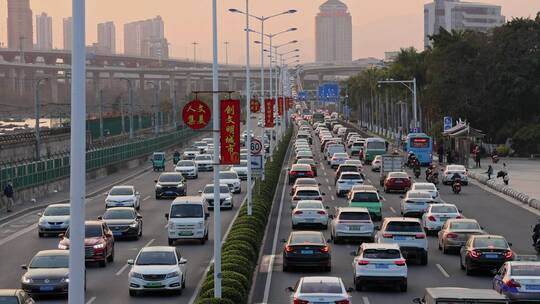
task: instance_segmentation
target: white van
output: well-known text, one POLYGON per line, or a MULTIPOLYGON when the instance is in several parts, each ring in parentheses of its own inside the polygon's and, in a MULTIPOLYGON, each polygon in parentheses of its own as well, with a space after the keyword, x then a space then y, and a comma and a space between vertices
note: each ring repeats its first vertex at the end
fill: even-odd
POLYGON ((187 196, 183 197, 177 197, 171 204, 169 213, 166 213, 165 216, 168 221, 168 242, 169 246, 172 246, 176 240, 185 239, 198 239, 203 245, 207 239, 208 241, 208 229, 209 223, 208 219, 209 215, 205 200, 200 196, 187 196))

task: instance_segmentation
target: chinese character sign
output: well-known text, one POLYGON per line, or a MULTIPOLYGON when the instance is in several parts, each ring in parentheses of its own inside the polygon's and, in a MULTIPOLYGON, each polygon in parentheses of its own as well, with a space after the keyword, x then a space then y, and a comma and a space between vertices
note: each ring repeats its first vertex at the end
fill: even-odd
POLYGON ((199 100, 193 100, 186 104, 183 109, 182 113, 182 117, 184 122, 189 128, 194 129, 201 129, 207 126, 210 120, 211 116, 211 110, 207 104, 199 100))
POLYGON ((221 165, 240 164, 240 100, 224 100, 220 102, 221 126, 220 135, 221 150, 220 148, 221 160, 221 165))
POLYGON ((252 113, 259 113, 260 111, 261 106, 260 102, 256 99, 252 99, 250 103, 250 109, 252 113))
POLYGON ((265 127, 268 128, 273 128, 274 126, 274 119, 273 115, 274 115, 273 111, 274 105, 274 99, 265 99, 264 104, 265 102, 265 127))
POLYGON ((283 115, 284 98, 283 97, 279 97, 278 100, 278 114, 281 118, 283 115))

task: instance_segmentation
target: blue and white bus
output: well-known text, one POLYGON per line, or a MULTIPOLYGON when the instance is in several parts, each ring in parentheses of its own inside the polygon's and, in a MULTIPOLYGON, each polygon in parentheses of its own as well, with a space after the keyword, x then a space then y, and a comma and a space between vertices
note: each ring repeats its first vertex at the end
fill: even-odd
POLYGON ((411 152, 415 154, 419 161, 422 166, 427 166, 431 165, 432 161, 433 145, 433 141, 431 137, 423 133, 411 133, 407 135, 406 144, 407 153, 411 152))

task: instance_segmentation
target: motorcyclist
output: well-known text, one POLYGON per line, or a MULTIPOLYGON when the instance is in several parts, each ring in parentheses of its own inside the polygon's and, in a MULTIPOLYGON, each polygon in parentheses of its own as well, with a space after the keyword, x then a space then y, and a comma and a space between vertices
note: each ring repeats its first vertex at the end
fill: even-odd
POLYGON ((538 223, 534 226, 533 231, 532 240, 533 238, 533 246, 537 245, 536 244, 536 242, 540 236, 540 219, 538 219, 538 223))
POLYGON ((180 160, 180 153, 176 150, 175 150, 173 155, 173 159, 175 163, 180 160))
POLYGON ((409 167, 413 167, 414 161, 416 158, 415 154, 413 152, 409 152, 408 159, 408 163, 409 167))
POLYGON ((426 179, 429 179, 430 175, 435 171, 435 167, 432 163, 426 170, 426 179))
POLYGON ((417 178, 419 177, 421 173, 420 162, 416 159, 413 164, 413 170, 416 177, 417 178))
POLYGON ((454 173, 452 177, 452 189, 454 190, 455 187, 461 186, 461 177, 459 173, 454 173))

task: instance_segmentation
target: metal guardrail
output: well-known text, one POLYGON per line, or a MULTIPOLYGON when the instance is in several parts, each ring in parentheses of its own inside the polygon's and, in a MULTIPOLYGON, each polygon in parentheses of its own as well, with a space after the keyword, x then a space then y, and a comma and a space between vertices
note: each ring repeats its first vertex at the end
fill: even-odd
MULTIPOLYGON (((191 138, 195 137, 197 133, 187 128, 186 128, 156 137, 143 139, 138 139, 119 144, 106 147, 96 148, 91 148, 86 151, 86 170, 89 171, 111 165, 146 155, 156 151, 160 151, 180 143, 189 141, 191 138)), ((68 177, 70 172, 70 158, 69 153, 63 153, 49 158, 36 161, 30 161, 4 166, 0 165, 0 189, 4 188, 7 182, 11 181, 16 191, 44 184, 68 177)), ((208 130, 211 130, 212 126, 208 125, 208 130)))

